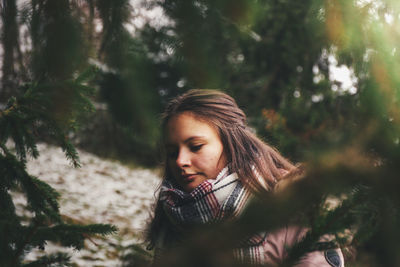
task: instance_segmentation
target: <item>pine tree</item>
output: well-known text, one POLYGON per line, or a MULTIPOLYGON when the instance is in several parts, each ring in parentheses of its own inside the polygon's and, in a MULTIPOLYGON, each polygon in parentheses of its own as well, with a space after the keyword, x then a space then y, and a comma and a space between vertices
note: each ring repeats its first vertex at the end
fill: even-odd
POLYGON ((24 262, 24 255, 35 247, 45 249, 47 241, 59 242, 64 246, 73 247, 77 249, 83 248, 85 237, 96 234, 106 235, 117 231, 114 226, 103 224, 79 225, 64 222, 59 211, 58 199, 59 194, 50 186, 36 177, 29 174, 26 169, 26 161, 29 156, 35 157, 40 156, 36 146, 38 139, 35 133, 39 127, 46 130, 61 147, 74 166, 79 168, 79 160, 77 152, 67 137, 70 127, 74 126, 77 113, 82 110, 91 108, 87 95, 92 90, 88 87, 81 84, 86 73, 74 80, 66 81, 56 85, 65 87, 72 91, 74 96, 71 100, 75 109, 72 116, 65 117, 61 124, 51 113, 52 103, 49 98, 50 85, 31 85, 21 97, 11 98, 6 107, 0 114, 1 142, 0 166, 1 184, 1 224, 1 247, 0 266, 54 266, 51 264, 58 263, 61 267, 68 263, 69 256, 61 253, 48 255, 42 257, 33 262, 24 262), (25 219, 16 213, 16 209, 13 202, 13 192, 22 192, 26 197, 28 205, 27 209, 33 213, 32 217, 25 219))
POLYGON ((79 249, 83 248, 85 239, 93 235, 106 235, 116 232, 116 227, 106 224, 95 224, 83 225, 65 222, 60 214, 58 201, 59 195, 51 186, 27 172, 26 163, 30 157, 37 158, 39 154, 36 144, 44 137, 60 146, 74 167, 80 167, 78 153, 68 136, 81 125, 83 116, 94 109, 91 101, 96 90, 92 86, 94 77, 99 77, 99 69, 89 63, 89 58, 96 58, 98 47, 105 47, 127 18, 120 18, 112 15, 119 9, 125 10, 128 1, 111 1, 73 1, 63 0, 59 1, 39 0, 26 1, 17 7, 16 1, 6 0, 1 2, 3 54, 0 121, 0 266, 69 266, 69 255, 62 253, 48 254, 31 262, 25 261, 25 255, 34 248, 46 249, 47 241, 57 242, 64 246, 79 249), (21 193, 25 196, 31 216, 24 218, 18 213, 13 201, 16 192, 21 193), (108 25, 99 33, 94 32, 94 20, 99 12, 108 15, 101 17, 103 25, 108 25))
POLYGON ((295 1, 283 0, 261 1, 244 0, 238 1, 153 1, 154 5, 160 6, 171 21, 167 26, 156 28, 149 26, 143 29, 141 36, 152 55, 164 55, 153 61, 159 73, 158 87, 167 99, 192 88, 221 88, 231 93, 250 116, 250 122, 257 132, 286 155, 297 161, 303 162, 306 176, 291 183, 281 185, 281 190, 276 194, 260 196, 260 201, 253 203, 237 224, 209 229, 202 229, 162 262, 164 266, 234 266, 226 258, 225 249, 238 241, 236 237, 259 231, 269 231, 286 224, 295 223, 310 229, 303 241, 291 249, 287 260, 281 266, 292 266, 303 255, 311 250, 340 246, 346 255, 348 266, 399 266, 399 196, 398 192, 399 152, 399 84, 399 4, 394 0, 371 1, 340 0, 326 1, 295 1), (333 67, 348 67, 353 84, 347 88, 339 81, 331 78, 333 67), (326 234, 334 235, 334 242, 320 244, 318 239, 326 234))

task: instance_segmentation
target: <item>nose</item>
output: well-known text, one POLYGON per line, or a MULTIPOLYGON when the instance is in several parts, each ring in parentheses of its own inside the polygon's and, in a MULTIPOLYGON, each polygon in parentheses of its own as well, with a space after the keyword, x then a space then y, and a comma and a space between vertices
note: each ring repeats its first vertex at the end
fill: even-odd
POLYGON ((181 168, 190 166, 191 162, 190 157, 190 152, 185 150, 186 149, 180 149, 179 153, 176 159, 176 162, 177 166, 181 168))

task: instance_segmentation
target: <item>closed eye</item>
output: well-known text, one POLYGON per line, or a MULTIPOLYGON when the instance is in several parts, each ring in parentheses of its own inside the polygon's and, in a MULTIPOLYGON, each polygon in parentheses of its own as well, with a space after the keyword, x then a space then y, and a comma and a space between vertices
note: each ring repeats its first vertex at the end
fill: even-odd
POLYGON ((203 144, 199 144, 201 145, 194 145, 190 147, 190 149, 192 152, 196 152, 200 150, 202 148, 203 144))

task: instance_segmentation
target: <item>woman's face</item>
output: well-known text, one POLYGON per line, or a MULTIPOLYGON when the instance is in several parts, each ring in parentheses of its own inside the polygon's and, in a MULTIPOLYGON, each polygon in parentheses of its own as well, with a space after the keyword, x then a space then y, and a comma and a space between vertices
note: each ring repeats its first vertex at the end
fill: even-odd
POLYGON ((179 185, 187 192, 191 191, 200 184, 207 179, 215 179, 218 174, 226 164, 226 159, 223 150, 223 145, 216 129, 210 124, 202 120, 198 119, 189 112, 184 112, 170 118, 166 126, 166 140, 167 162, 174 178, 179 185))

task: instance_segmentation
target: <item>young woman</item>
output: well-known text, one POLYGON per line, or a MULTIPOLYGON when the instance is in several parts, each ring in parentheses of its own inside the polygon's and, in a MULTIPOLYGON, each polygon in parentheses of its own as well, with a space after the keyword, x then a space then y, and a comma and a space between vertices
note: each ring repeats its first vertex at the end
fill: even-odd
MULTIPOLYGON (((148 231, 148 239, 150 246, 156 249, 156 258, 162 259, 163 251, 176 247, 193 226, 200 226, 238 218, 249 199, 255 192, 272 191, 279 180, 288 174, 299 170, 275 150, 256 137, 247 125, 245 114, 237 105, 234 99, 222 92, 213 90, 191 90, 186 93, 173 99, 167 106, 162 120, 163 140, 166 155, 165 162, 164 179, 161 185, 154 215, 148 231)), ((287 255, 287 249, 300 240, 307 231, 299 227, 292 226, 280 229, 271 233, 261 233, 250 237, 233 251, 234 258, 239 262, 274 266, 282 262, 287 255)), ((296 266, 343 266, 343 258, 340 250, 330 250, 328 251, 317 251, 307 254, 296 266)))

